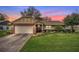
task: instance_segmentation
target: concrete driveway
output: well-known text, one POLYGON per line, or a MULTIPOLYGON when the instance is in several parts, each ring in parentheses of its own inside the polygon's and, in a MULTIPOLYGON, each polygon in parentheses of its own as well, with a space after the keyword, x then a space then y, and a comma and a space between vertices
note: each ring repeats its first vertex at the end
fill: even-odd
POLYGON ((20 51, 20 50, 28 40, 31 36, 30 34, 14 34, 4 37, 0 38, 0 52, 16 52, 20 51))

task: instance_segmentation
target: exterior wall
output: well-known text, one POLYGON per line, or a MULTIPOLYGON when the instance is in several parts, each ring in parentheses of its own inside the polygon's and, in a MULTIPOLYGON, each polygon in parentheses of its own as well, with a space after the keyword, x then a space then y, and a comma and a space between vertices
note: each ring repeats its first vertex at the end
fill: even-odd
POLYGON ((55 30, 55 26, 50 25, 46 25, 44 29, 47 30, 55 30))
MULTIPOLYGON (((79 32, 79 25, 74 25, 75 32, 79 32)), ((67 26, 67 27, 64 28, 66 29, 70 29, 71 31, 71 26, 67 26)))
POLYGON ((13 30, 13 26, 7 26, 10 28, 7 30, 13 30))
POLYGON ((45 29, 52 29, 52 26, 45 26, 45 29))
POLYGON ((23 26, 19 25, 21 26, 15 25, 15 32, 16 34, 21 33, 28 33, 32 34, 33 32, 33 25, 26 26, 28 25, 23 26))
POLYGON ((79 25, 75 25, 74 28, 76 32, 79 32, 79 25))
POLYGON ((71 26, 66 26, 65 29, 71 29, 71 26))
POLYGON ((3 26, 4 31, 5 30, 8 30, 8 26, 3 26))
POLYGON ((5 25, 1 25, 0 28, 0 30, 8 30, 9 27, 5 25))
POLYGON ((34 20, 32 18, 28 17, 23 17, 13 22, 15 24, 30 24, 28 23, 33 24, 34 22, 34 20))

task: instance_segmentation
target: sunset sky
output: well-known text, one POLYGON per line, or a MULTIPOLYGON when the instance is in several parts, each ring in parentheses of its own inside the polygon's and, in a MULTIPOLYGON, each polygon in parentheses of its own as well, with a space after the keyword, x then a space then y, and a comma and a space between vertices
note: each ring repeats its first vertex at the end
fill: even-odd
MULTIPOLYGON (((74 12, 79 12, 79 6, 35 6, 35 8, 39 10, 42 14, 42 16, 49 16, 52 20, 57 21, 62 21, 65 16, 74 12)), ((20 17, 21 15, 20 14, 21 10, 22 12, 23 10, 28 8, 28 6, 0 6, 0 12, 4 13, 9 16, 9 20, 12 21, 20 17)))

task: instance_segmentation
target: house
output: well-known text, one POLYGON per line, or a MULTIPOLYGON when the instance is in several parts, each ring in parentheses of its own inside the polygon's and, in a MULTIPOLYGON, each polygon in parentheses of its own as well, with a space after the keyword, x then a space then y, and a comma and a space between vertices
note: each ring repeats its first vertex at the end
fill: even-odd
POLYGON ((52 27, 58 25, 63 25, 63 23, 62 22, 52 21, 46 21, 45 19, 41 18, 37 18, 35 19, 31 17, 27 16, 28 17, 22 17, 18 19, 13 22, 14 28, 14 32, 15 34, 24 33, 35 34, 33 33, 41 32, 45 30, 49 30, 50 28, 50 30, 54 28, 52 27))
POLYGON ((56 26, 60 26, 64 27, 64 23, 59 21, 48 21, 44 20, 44 22, 43 22, 45 26, 44 29, 45 30, 50 30, 54 31, 56 27, 56 26))
POLYGON ((3 20, 4 21, 0 21, 0 30, 8 30, 9 29, 8 25, 9 21, 3 20))
POLYGON ((0 21, 0 30, 12 30, 13 28, 13 27, 12 23, 7 20, 2 20, 4 21, 0 21))
MULTIPOLYGON (((73 27, 75 31, 75 32, 79 32, 79 25, 74 25, 73 27)), ((71 32, 71 26, 65 26, 65 28, 66 30, 70 30, 71 32)))

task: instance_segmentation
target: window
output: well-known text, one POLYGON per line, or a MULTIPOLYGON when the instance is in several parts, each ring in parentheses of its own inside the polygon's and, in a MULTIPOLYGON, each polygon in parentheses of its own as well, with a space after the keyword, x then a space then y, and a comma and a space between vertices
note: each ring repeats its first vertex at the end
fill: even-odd
POLYGON ((46 26, 46 29, 51 29, 51 26, 46 26))
POLYGON ((3 30, 3 28, 4 27, 0 26, 0 30, 3 30))

